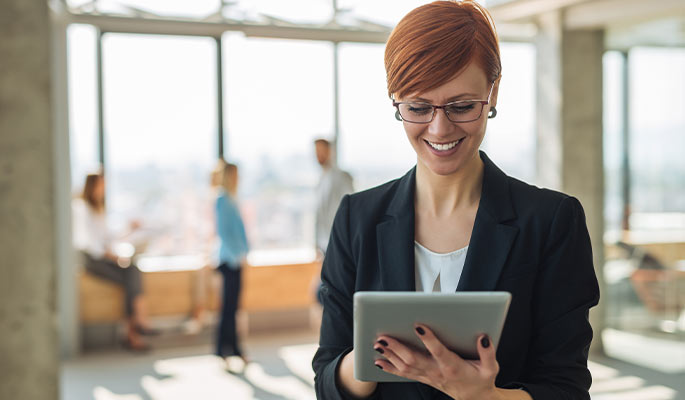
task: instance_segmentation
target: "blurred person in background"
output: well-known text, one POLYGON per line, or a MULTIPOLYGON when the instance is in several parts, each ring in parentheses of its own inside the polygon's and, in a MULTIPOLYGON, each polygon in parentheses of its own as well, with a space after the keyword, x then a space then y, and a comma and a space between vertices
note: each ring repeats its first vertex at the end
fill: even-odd
POLYGON ((222 171, 221 187, 216 200, 216 231, 220 240, 218 271, 222 274, 224 283, 220 318, 217 339, 216 354, 226 360, 228 369, 232 371, 236 369, 232 359, 239 358, 245 366, 248 361, 241 349, 237 332, 236 315, 241 288, 241 271, 246 265, 246 258, 248 251, 248 246, 246 234, 242 218, 237 204, 238 172, 237 166, 227 162, 222 171))
POLYGON ((209 178, 211 199, 203 210, 202 217, 207 223, 206 235, 204 253, 204 266, 193 273, 193 307, 190 319, 183 323, 183 327, 184 331, 189 334, 195 334, 200 333, 206 321, 205 313, 210 306, 210 293, 214 290, 213 273, 215 267, 219 265, 218 258, 218 249, 220 245, 217 236, 215 227, 216 223, 215 207, 217 198, 222 188, 223 172, 227 162, 222 158, 220 158, 211 172, 209 178))
MULTIPOLYGON (((338 168, 333 156, 334 153, 331 142, 325 139, 318 139, 314 141, 317 161, 322 169, 322 174, 316 188, 315 234, 315 244, 318 256, 316 258, 321 259, 325 255, 331 230, 337 209, 343 196, 353 192, 353 177, 348 173, 338 168)), ((319 291, 321 283, 318 273, 312 284, 312 290, 316 298, 320 303, 320 296, 319 291)))
POLYGON ((314 141, 317 161, 323 170, 316 188, 315 238, 316 242, 316 248, 321 254, 325 254, 328 244, 329 237, 337 209, 343 196, 353 192, 353 179, 349 173, 338 168, 333 156, 333 152, 332 143, 325 139, 318 139, 314 141))
POLYGON ((589 309, 598 303, 599 291, 584 212, 579 200, 565 194, 532 186, 506 175, 480 149, 489 119, 496 116, 497 97, 502 71, 497 35, 490 13, 476 1, 435 1, 410 11, 393 30, 384 49, 387 87, 395 114, 416 154, 416 166, 402 177, 372 189, 344 197, 337 212, 322 269, 323 310, 319 348, 313 360, 316 394, 319 399, 373 398, 378 399, 521 399, 588 399, 592 378, 586 362, 593 332, 588 319, 589 309), (479 359, 469 360, 448 349, 423 321, 413 321, 414 334, 423 343, 418 349, 388 335, 378 334, 372 348, 381 355, 373 363, 383 371, 415 381, 410 383, 356 381, 354 376, 353 297, 356 291, 410 291, 451 293, 467 291, 507 291, 513 296, 498 346, 484 333, 474 339, 479 359))
MULTIPOLYGON (((113 252, 112 247, 114 238, 109 231, 106 223, 105 202, 105 179, 102 173, 87 175, 82 194, 73 204, 74 228, 74 245, 82 257, 87 272, 95 276, 114 283, 122 287, 125 294, 125 310, 127 330, 124 346, 135 351, 144 351, 149 350, 149 345, 142 339, 141 335, 157 335, 159 331, 149 327, 146 316, 145 300, 142 291, 141 272, 136 265, 132 264, 129 256, 121 257, 113 252)), ((130 224, 131 233, 139 227, 139 222, 135 221, 130 224)))

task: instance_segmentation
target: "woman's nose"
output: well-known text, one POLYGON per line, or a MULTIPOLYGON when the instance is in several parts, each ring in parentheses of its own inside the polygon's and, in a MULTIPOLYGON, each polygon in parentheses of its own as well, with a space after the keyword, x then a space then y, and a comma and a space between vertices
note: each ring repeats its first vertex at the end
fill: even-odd
POLYGON ((428 125, 428 131, 431 135, 438 136, 449 134, 454 127, 454 123, 448 119, 444 109, 436 109, 433 119, 428 125))

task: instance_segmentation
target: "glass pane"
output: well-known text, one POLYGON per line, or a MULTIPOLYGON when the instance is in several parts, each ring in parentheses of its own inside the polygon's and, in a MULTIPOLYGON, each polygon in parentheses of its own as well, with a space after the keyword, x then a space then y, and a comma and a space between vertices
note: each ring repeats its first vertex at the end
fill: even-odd
MULTIPOLYGON (((606 260, 603 270, 606 286, 605 292, 607 324, 609 328, 603 332, 608 354, 615 357, 632 357, 635 362, 649 364, 630 349, 615 345, 622 335, 630 334, 645 343, 640 352, 658 351, 662 345, 651 339, 681 340, 685 331, 685 159, 681 156, 685 145, 685 114, 685 78, 681 75, 685 67, 685 50, 673 48, 633 48, 628 55, 628 82, 627 93, 622 87, 622 60, 619 53, 605 54, 605 151, 607 210, 614 201, 620 206, 611 213, 621 218, 622 183, 620 179, 620 157, 624 150, 620 139, 623 96, 628 96, 630 184, 630 229, 606 236, 606 260)), ((615 229, 621 228, 621 224, 613 224, 615 229)))
POLYGON ((192 254, 209 251, 214 222, 212 217, 213 201, 209 186, 209 177, 217 156, 216 95, 216 42, 208 38, 118 34, 108 34, 103 37, 107 193, 109 222, 115 230, 124 229, 131 220, 141 220, 143 228, 136 240, 149 255, 169 255, 192 254))
POLYGON ((225 39, 225 77, 227 139, 225 152, 228 161, 238 163, 240 170, 239 194, 248 235, 253 250, 250 255, 250 263, 268 263, 275 251, 283 263, 305 261, 314 257, 314 190, 320 171, 315 158, 313 140, 318 137, 333 137, 334 124, 332 47, 331 43, 262 39, 248 39, 239 34, 226 34, 225 39))
MULTIPOLYGON (((685 86, 685 49, 649 48, 635 48, 629 53, 630 89, 630 149, 632 184, 631 195, 632 199, 631 210, 636 213, 685 213, 685 158, 682 153, 685 148, 685 86)), ((637 224, 637 229, 652 229, 668 225, 675 220, 665 214, 662 219, 657 215, 648 216, 632 215, 631 226, 637 224)), ((676 227, 685 230, 685 225, 676 227)))
POLYGON ((535 133, 536 103, 535 90, 535 49, 533 44, 513 43, 501 43, 500 49, 503 68, 498 97, 497 109, 498 113, 496 118, 489 120, 487 130, 482 148, 497 165, 507 174, 523 180, 530 183, 534 183, 536 178, 535 167, 536 138, 535 133))
POLYGON ((623 112, 622 105, 625 94, 622 90, 623 82, 623 58, 619 52, 612 51, 605 53, 603 59, 603 88, 604 125, 603 148, 605 176, 605 231, 611 232, 610 236, 614 237, 621 228, 622 212, 622 156, 623 152, 622 133, 623 128, 622 119, 623 112))
POLYGON ((340 114, 341 135, 339 139, 339 165, 353 175, 356 190, 363 190, 401 176, 416 164, 416 155, 407 139, 401 123, 394 118, 395 109, 388 97, 383 59, 384 45, 378 44, 340 44, 339 68, 340 114))
POLYGON ((99 167, 98 152, 96 68, 96 46, 97 34, 95 28, 89 25, 70 25, 67 30, 68 44, 68 79, 70 142, 71 171, 72 191, 81 192, 86 174, 96 172, 99 167))

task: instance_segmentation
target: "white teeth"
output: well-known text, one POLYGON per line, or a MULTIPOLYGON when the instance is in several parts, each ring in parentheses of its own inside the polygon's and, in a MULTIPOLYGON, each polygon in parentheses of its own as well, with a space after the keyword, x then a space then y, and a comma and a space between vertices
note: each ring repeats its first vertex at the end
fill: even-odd
POLYGON ((462 139, 453 142, 445 144, 439 144, 428 141, 427 142, 430 146, 439 151, 445 151, 451 149, 457 145, 462 139))

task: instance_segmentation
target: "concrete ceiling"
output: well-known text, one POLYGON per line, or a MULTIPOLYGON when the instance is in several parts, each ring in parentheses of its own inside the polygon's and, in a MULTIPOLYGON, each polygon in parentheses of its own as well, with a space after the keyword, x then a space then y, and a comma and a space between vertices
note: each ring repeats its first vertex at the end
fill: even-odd
POLYGON ((565 29, 606 29, 606 48, 623 50, 636 46, 652 46, 685 47, 685 0, 519 0, 488 0, 487 5, 498 25, 504 23, 512 25, 523 24, 534 24, 540 15, 552 12, 560 12, 565 29))

